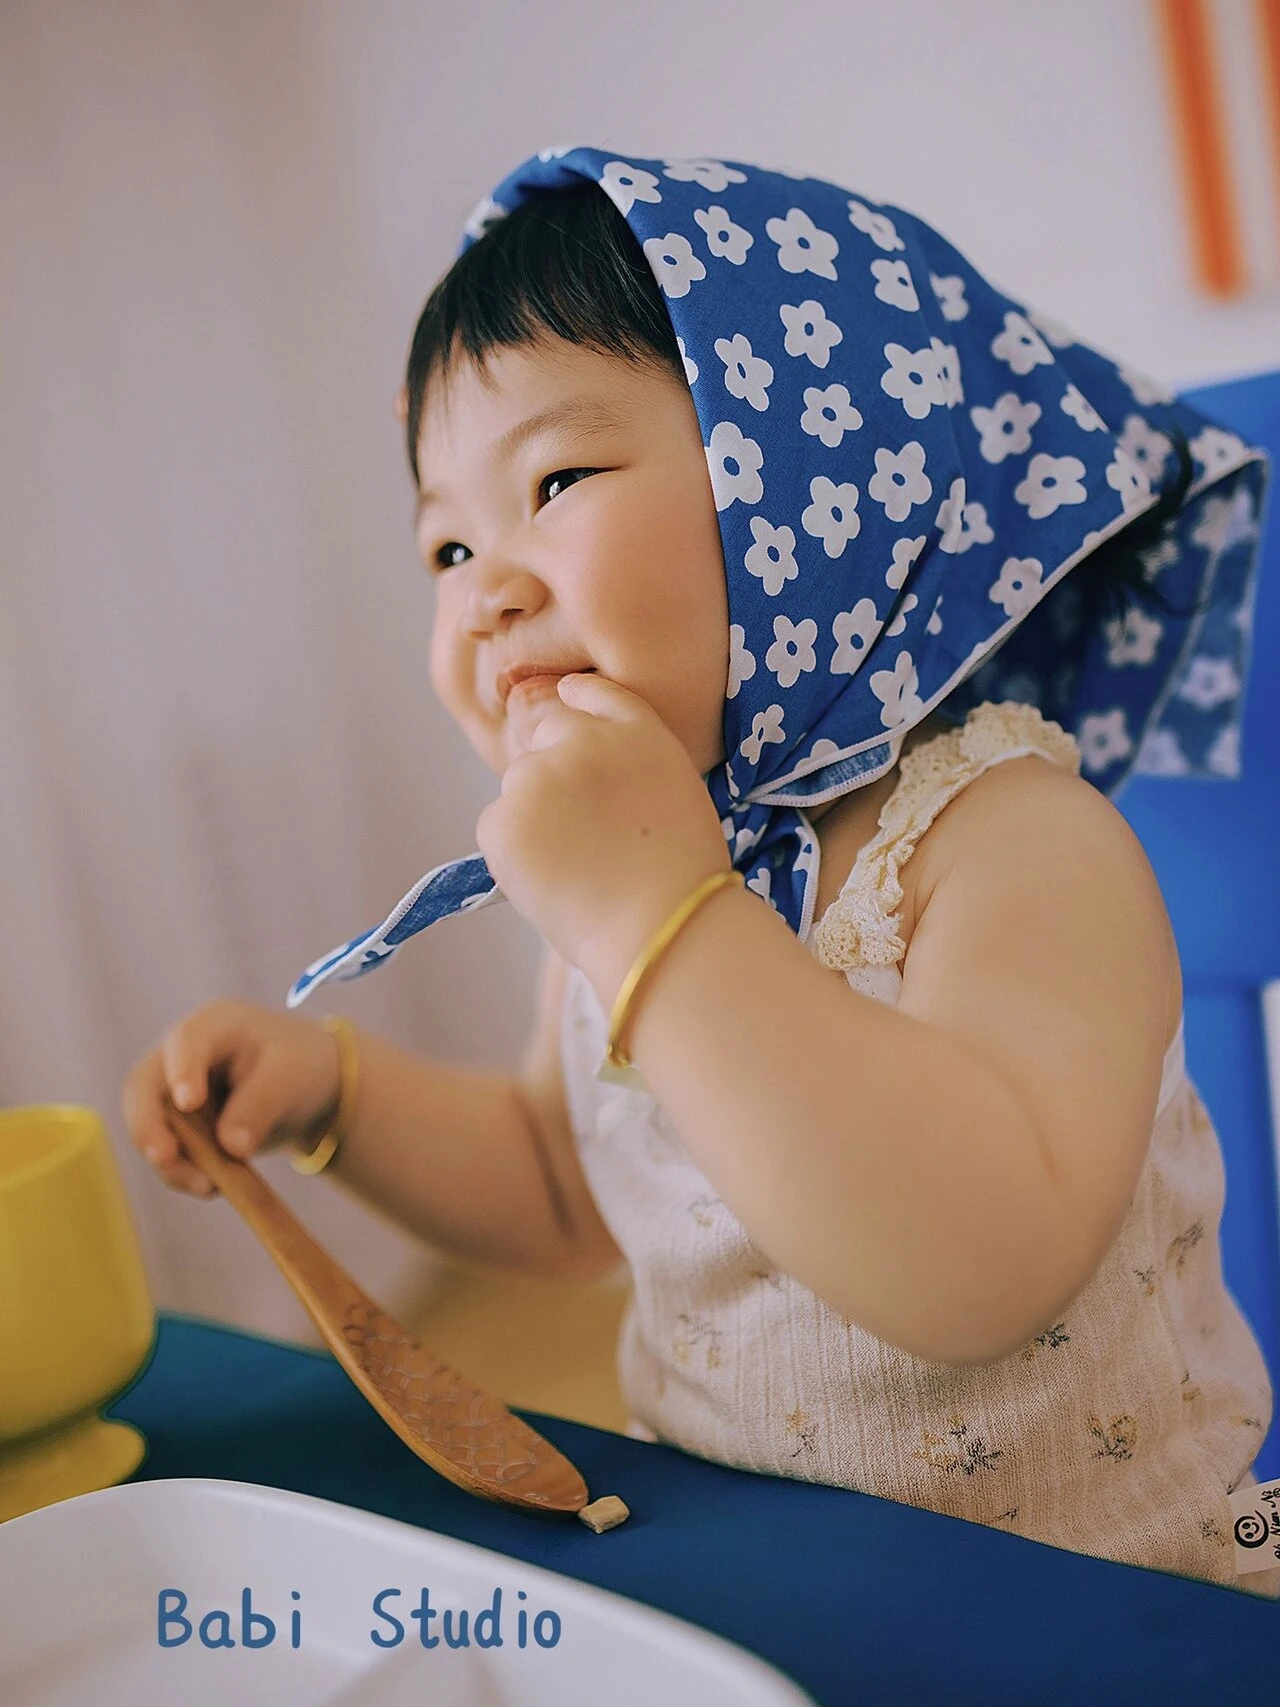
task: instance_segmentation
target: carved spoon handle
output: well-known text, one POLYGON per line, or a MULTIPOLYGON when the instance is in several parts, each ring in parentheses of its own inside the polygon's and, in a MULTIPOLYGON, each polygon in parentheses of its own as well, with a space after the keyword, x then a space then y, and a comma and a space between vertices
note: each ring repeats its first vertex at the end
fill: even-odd
POLYGON ((213 1134, 214 1115, 209 1108, 187 1115, 166 1098, 164 1116, 185 1152, 210 1178, 261 1241, 301 1301, 340 1364, 382 1418, 423 1461, 463 1489, 494 1501, 540 1512, 578 1513, 588 1502, 588 1490, 580 1472, 549 1443, 497 1400, 422 1348, 405 1329, 371 1300, 308 1232, 252 1166, 225 1153, 213 1134))

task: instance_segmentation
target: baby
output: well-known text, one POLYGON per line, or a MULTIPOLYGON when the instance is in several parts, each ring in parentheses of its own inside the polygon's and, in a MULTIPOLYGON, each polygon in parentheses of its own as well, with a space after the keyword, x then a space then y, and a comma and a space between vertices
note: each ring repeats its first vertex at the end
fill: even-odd
MULTIPOLYGON (((188 1110, 219 1094, 218 1141, 242 1158, 286 1143, 432 1245, 520 1273, 594 1279, 626 1263, 635 1286, 618 1356, 633 1432, 728 1464, 867 1491, 1102 1557, 1234 1584, 1229 1494, 1248 1479, 1273 1403, 1264 1359, 1221 1275, 1221 1148, 1184 1066, 1179 956, 1151 865, 1110 797, 1132 771, 1233 775, 1262 467, 1258 452, 995 290, 934 230, 821 181, 711 161, 628 161, 576 148, 528 160, 482 206, 418 322, 399 406, 418 495, 417 542, 436 600, 429 666, 436 693, 502 787, 477 823, 478 856, 429 873, 382 925, 307 969, 288 999, 373 968, 433 919, 506 896, 547 945, 533 1034, 517 1075, 463 1071, 403 1053, 367 1032, 225 1000, 187 1016, 129 1074, 123 1102, 133 1140, 173 1187, 213 1194, 163 1122, 164 1092, 188 1110)), ((1241 1585, 1275 1594, 1267 1572, 1241 1585)))

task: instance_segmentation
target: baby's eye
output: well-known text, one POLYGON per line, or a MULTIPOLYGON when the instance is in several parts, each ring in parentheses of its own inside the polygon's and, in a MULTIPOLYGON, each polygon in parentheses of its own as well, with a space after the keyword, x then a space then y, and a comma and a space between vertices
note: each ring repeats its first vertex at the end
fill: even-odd
MULTIPOLYGON (((545 492, 548 502, 558 493, 551 489, 558 487, 567 479, 572 480, 579 476, 589 476, 600 471, 594 468, 582 467, 559 470, 545 477, 540 483, 538 489, 540 495, 545 492)), ((457 541, 450 541, 440 547, 432 556, 432 566, 439 570, 455 567, 461 560, 453 555, 458 552, 469 552, 469 548, 457 541)))
POLYGON ((582 475, 590 475, 599 471, 592 468, 578 468, 574 469, 562 469, 551 474, 544 478, 539 487, 539 492, 546 491, 548 500, 557 495, 549 489, 567 478, 582 475))
POLYGON ((456 552, 469 550, 461 542, 451 541, 442 546, 433 555, 433 566, 438 569, 445 569, 456 566, 457 560, 451 555, 456 552))

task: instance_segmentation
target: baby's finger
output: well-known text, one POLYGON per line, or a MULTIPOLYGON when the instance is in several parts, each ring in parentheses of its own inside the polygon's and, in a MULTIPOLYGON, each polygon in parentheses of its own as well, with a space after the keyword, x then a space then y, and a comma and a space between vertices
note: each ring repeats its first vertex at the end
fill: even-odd
POLYGON ((251 1013, 246 1004, 226 1000, 212 1002, 172 1026, 163 1040, 160 1051, 166 1085, 177 1107, 188 1114, 205 1105, 213 1088, 210 1081, 217 1068, 233 1064, 241 1070, 246 1063, 236 1058, 245 1054, 250 1042, 246 1035, 246 1023, 251 1013))
POLYGON ((176 1159, 157 1168, 160 1178, 170 1187, 198 1197, 210 1197, 216 1194, 216 1187, 200 1169, 183 1154, 176 1159))
POLYGON ((126 1078, 121 1095, 122 1106, 131 1141, 147 1161, 158 1168, 168 1165, 178 1158, 180 1151, 176 1138, 168 1127, 163 1114, 163 1106, 167 1096, 164 1073, 159 1052, 155 1052, 136 1065, 126 1078))

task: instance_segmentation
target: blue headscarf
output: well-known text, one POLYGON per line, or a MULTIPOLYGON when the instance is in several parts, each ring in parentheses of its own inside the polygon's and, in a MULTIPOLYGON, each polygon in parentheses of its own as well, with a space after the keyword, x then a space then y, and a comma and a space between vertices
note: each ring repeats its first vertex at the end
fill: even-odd
MULTIPOLYGON (((1236 777, 1266 458, 1148 379, 1110 360, 991 284, 922 220, 822 180, 713 160, 622 159, 592 148, 547 149, 512 172, 468 220, 459 253, 533 194, 593 181, 611 198, 635 234, 663 293, 700 421, 722 540, 732 633, 723 727, 726 758, 706 779, 736 867, 802 937, 812 921, 815 834, 805 810, 869 783, 896 763, 905 736, 940 705, 956 722, 982 700, 1030 702, 1078 740, 1084 776, 1111 797, 1132 774, 1236 777), (1148 579, 1184 616, 1131 607, 1123 617, 1087 613, 1071 569, 1157 500, 1176 472, 1173 432, 1188 440, 1195 472, 1182 504, 1144 560, 1148 579)), ((308 967, 286 997, 293 1008, 323 982, 363 975, 435 920, 502 898, 479 854, 430 871, 384 921, 308 967)))

